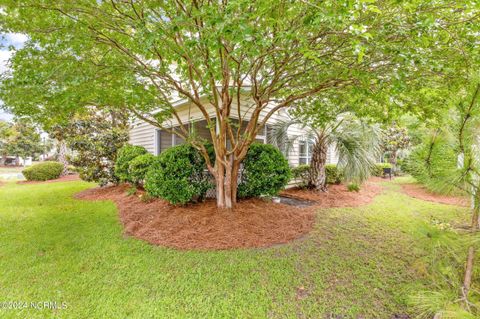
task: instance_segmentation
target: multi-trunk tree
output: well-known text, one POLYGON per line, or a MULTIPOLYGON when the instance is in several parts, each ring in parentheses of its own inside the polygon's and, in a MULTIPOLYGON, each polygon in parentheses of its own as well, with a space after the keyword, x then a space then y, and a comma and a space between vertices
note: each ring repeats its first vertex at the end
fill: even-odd
POLYGON ((435 68, 439 64, 428 60, 431 46, 440 41, 460 24, 470 21, 473 8, 470 2, 437 0, 435 6, 417 1, 324 1, 320 4, 308 1, 287 1, 269 0, 259 1, 235 0, 216 2, 194 1, 168 1, 164 2, 142 1, 25 1, 1 0, 3 30, 28 34, 31 42, 29 49, 39 55, 56 70, 78 70, 65 82, 52 81, 47 83, 68 100, 78 104, 105 105, 95 93, 101 88, 107 88, 109 106, 131 111, 138 118, 181 137, 202 153, 216 182, 218 208, 232 208, 236 202, 238 169, 256 135, 275 112, 319 93, 348 86, 368 89, 389 82, 400 88, 405 78, 419 75, 423 70, 435 68), (203 140, 190 132, 188 119, 182 118, 174 105, 180 99, 187 102, 206 120, 215 152, 215 163, 211 163, 203 140), (71 98, 79 93, 68 89, 82 82, 90 100, 71 98))

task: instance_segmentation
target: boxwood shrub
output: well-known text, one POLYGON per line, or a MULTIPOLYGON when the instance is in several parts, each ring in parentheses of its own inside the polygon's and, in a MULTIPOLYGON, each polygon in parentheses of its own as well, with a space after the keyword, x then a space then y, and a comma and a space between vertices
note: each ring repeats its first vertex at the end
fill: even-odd
POLYGON ((63 164, 58 162, 50 161, 46 161, 31 166, 23 170, 22 173, 28 181, 43 181, 55 179, 59 178, 63 170, 63 164))
MULTIPOLYGON (((299 181, 298 187, 308 187, 308 183, 310 179, 310 165, 303 164, 296 167, 292 168, 292 174, 293 178, 299 181)), ((325 169, 327 184, 340 184, 343 178, 342 170, 338 168, 336 164, 326 164, 325 169)))
POLYGON ((251 197, 257 197, 262 195, 273 196, 277 195, 288 183, 292 175, 288 162, 279 149, 274 146, 269 144, 253 143, 250 147, 244 160, 240 176, 241 178, 238 188, 238 196, 242 198, 251 197))
POLYGON ((342 169, 338 168, 336 164, 326 164, 325 169, 326 174, 327 184, 340 184, 343 179, 343 174, 342 169))
POLYGON ((298 181, 298 186, 302 188, 308 187, 308 183, 310 179, 310 165, 304 164, 303 164, 296 167, 291 168, 292 178, 297 181, 298 181))
POLYGON ((173 205, 181 204, 185 204, 189 202, 203 199, 207 191, 212 187, 211 178, 205 171, 206 165, 203 156, 194 148, 186 143, 178 146, 171 147, 160 154, 146 174, 144 187, 150 196, 163 198, 173 205))
POLYGON ((158 157, 155 156, 149 153, 147 153, 138 156, 131 160, 129 164, 128 173, 128 180, 137 186, 143 185, 144 179, 146 174, 155 161, 158 157))
POLYGON ((123 146, 118 150, 117 158, 115 164, 114 171, 115 169, 115 174, 121 182, 129 182, 133 183, 130 177, 129 170, 129 166, 131 161, 138 156, 142 155, 147 153, 147 151, 144 147, 131 145, 127 144, 123 146))

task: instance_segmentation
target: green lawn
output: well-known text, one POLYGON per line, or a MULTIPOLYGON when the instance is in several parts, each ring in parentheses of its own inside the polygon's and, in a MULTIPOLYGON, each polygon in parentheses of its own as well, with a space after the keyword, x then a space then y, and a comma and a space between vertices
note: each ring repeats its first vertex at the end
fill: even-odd
POLYGON ((400 187, 394 183, 386 184, 386 191, 370 205, 358 208, 319 210, 316 228, 307 239, 274 248, 212 252, 184 252, 152 246, 141 241, 124 237, 114 204, 107 202, 87 202, 73 199, 71 195, 94 185, 82 182, 53 183, 41 185, 18 185, 10 182, 0 187, 0 302, 18 301, 23 302, 53 301, 66 303, 67 308, 61 310, 39 309, 0 309, 0 318, 285 318, 390 318, 395 314, 412 313, 408 297, 422 289, 430 289, 431 281, 426 272, 433 259, 432 251, 442 233, 432 222, 432 218, 452 224, 465 223, 468 218, 467 209, 415 200, 399 192, 400 187))
POLYGON ((0 169, 0 173, 20 173, 25 168, 22 166, 1 166, 0 169))

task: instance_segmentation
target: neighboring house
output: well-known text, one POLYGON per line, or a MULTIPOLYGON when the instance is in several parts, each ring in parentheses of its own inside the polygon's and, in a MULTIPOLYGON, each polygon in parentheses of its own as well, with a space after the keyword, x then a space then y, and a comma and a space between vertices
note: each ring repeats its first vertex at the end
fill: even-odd
POLYGON ((0 165, 5 166, 28 166, 32 165, 32 157, 28 157, 24 159, 25 158, 13 156, 2 156, 0 160, 0 165))
MULTIPOLYGON (((132 124, 130 132, 130 144, 144 146, 150 153, 157 155, 166 149, 174 145, 178 145, 184 142, 180 137, 160 129, 144 121, 138 120, 132 124)), ((286 156, 292 168, 301 164, 309 164, 311 159, 313 141, 307 139, 307 130, 297 125, 293 125, 288 130, 288 136, 295 139, 286 156)), ((198 109, 186 101, 180 100, 174 104, 183 123, 193 123, 196 133, 207 140, 211 140, 210 132, 206 126, 206 121, 198 109)), ((256 136, 256 141, 263 143, 267 143, 271 142, 271 129, 276 122, 289 119, 286 110, 279 110, 267 121, 267 125, 263 128, 263 133, 256 136)), ((330 146, 327 155, 327 163, 338 163, 338 157, 333 146, 330 146)), ((164 123, 165 127, 174 127, 175 121, 164 123)), ((212 106, 210 114, 213 119, 215 116, 215 112, 212 106)), ((232 121, 238 120, 238 116, 232 115, 232 121)), ((246 116, 242 114, 244 126, 246 116)))

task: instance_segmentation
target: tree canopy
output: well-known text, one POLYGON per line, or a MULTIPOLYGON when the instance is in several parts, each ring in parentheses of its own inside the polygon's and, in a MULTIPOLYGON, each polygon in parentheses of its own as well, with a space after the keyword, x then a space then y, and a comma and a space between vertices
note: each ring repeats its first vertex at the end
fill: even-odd
POLYGON ((30 42, 12 59, 12 74, 4 78, 2 90, 7 107, 15 112, 35 115, 38 110, 43 119, 67 118, 87 105, 108 106, 131 112, 138 118, 178 135, 201 151, 211 172, 217 180, 217 198, 220 207, 231 207, 236 200, 236 172, 258 132, 276 111, 286 107, 295 107, 315 96, 328 92, 349 89, 349 101, 359 110, 367 110, 371 114, 386 117, 410 111, 428 115, 437 110, 421 103, 411 103, 408 93, 423 86, 422 79, 428 77, 443 77, 462 62, 460 58, 479 45, 473 40, 478 30, 478 9, 474 1, 425 1, 362 0, 324 1, 320 4, 312 1, 236 0, 217 2, 191 1, 49 1, 25 1, 1 0, 2 29, 9 32, 19 32, 29 35, 30 42), (179 100, 185 100, 202 115, 209 129, 216 156, 215 165, 210 162, 203 141, 189 130, 190 119, 181 118, 175 106, 179 100), (238 118, 239 123, 231 121, 231 117, 238 118))

